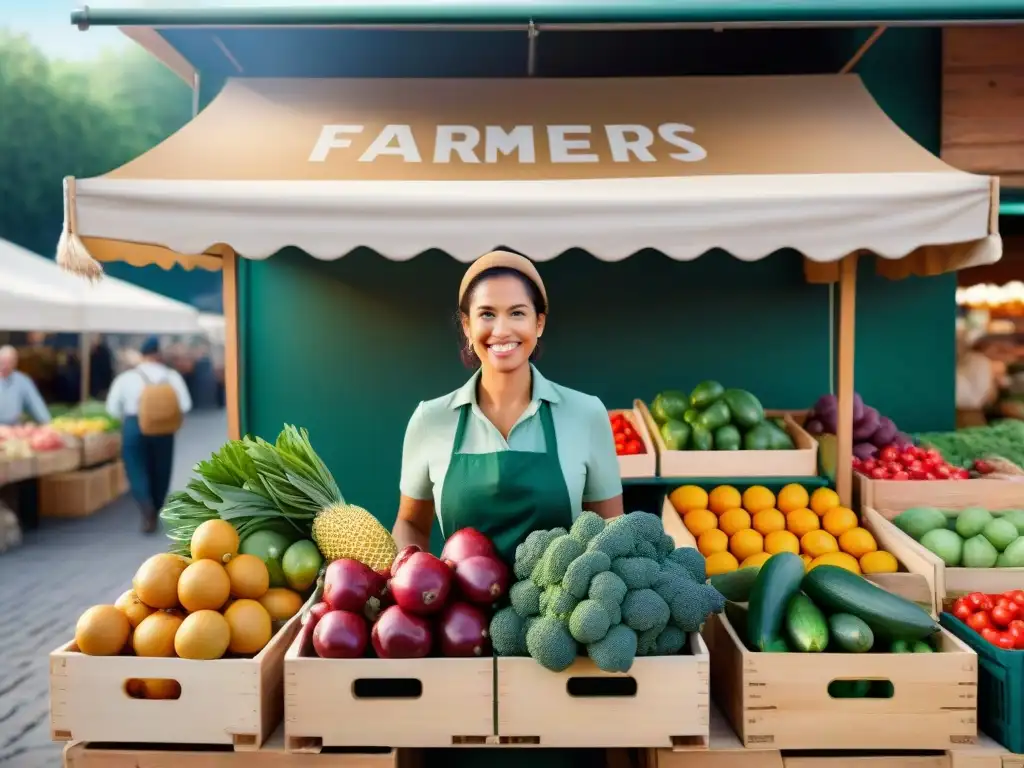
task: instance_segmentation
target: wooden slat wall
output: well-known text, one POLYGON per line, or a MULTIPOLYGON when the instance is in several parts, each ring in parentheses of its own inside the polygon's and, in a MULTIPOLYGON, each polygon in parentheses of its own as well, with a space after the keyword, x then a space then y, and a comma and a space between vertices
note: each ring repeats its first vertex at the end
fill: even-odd
POLYGON ((942 158, 951 165, 966 171, 1000 176, 1002 188, 1024 188, 1024 25, 1011 26, 946 28, 943 34, 942 158))

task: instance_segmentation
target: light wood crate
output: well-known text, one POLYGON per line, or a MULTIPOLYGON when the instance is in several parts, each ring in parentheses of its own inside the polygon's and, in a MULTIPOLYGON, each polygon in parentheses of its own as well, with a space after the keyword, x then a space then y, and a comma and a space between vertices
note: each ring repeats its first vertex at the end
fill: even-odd
POLYGON ((712 703, 710 711, 709 744, 707 750, 701 751, 670 749, 646 749, 644 759, 643 768, 783 768, 783 758, 780 750, 766 749, 748 749, 743 746, 731 726, 718 708, 712 703))
POLYGON ((48 475, 73 471, 79 468, 81 463, 81 450, 77 447, 67 447, 52 451, 41 452, 36 454, 36 474, 41 477, 48 475))
POLYGON ((41 517, 64 518, 85 517, 93 514, 105 506, 111 501, 108 467, 101 466, 45 476, 39 479, 39 513, 41 517))
POLYGON ((818 472, 818 443, 787 413, 766 411, 766 419, 776 414, 784 419, 787 431, 796 445, 796 450, 750 450, 724 451, 668 450, 647 406, 639 400, 638 404, 658 453, 659 474, 664 477, 695 477, 704 478, 727 477, 795 477, 816 476, 818 472))
POLYGON ((610 416, 620 413, 624 413, 638 434, 645 449, 645 454, 627 455, 621 455, 617 457, 622 478, 638 478, 655 477, 657 473, 657 452, 648 425, 648 421, 643 414, 647 408, 641 400, 635 400, 633 409, 619 409, 609 411, 610 416))
POLYGON ((250 659, 223 659, 211 661, 125 656, 102 657, 80 654, 72 641, 50 653, 50 687, 51 733, 53 741, 78 741, 159 744, 228 745, 239 751, 257 751, 280 723, 283 711, 283 669, 285 652, 299 628, 299 615, 291 619, 259 654, 250 659), (130 679, 174 679, 181 686, 180 698, 173 700, 148 700, 131 698, 124 689, 130 679))
POLYGON ((705 626, 711 650, 713 695, 746 747, 769 747, 782 750, 947 750, 954 745, 975 743, 977 739, 977 654, 951 634, 941 629, 937 654, 756 653, 748 651, 725 616, 713 616, 705 626), (895 690, 892 698, 832 699, 826 689, 835 679, 890 680, 895 690))
POLYGON ((707 748, 709 729, 709 655, 703 639, 696 633, 689 637, 689 655, 636 658, 628 674, 612 674, 600 671, 588 658, 582 657, 562 673, 551 672, 529 657, 498 657, 497 662, 497 735, 500 743, 549 747, 685 747, 703 749, 707 748), (602 679, 605 695, 584 695, 588 679, 602 679))
POLYGON ((413 750, 389 750, 324 754, 291 754, 284 749, 283 728, 279 728, 259 750, 243 752, 205 750, 193 746, 153 745, 131 748, 100 743, 78 742, 64 748, 64 768, 419 768, 422 755, 413 750))
POLYGON ((36 476, 36 465, 34 457, 13 459, 9 458, 0 458, 0 484, 11 483, 16 483, 36 476))
POLYGON ((853 756, 849 755, 833 756, 784 756, 782 763, 783 768, 950 768, 950 756, 946 754, 900 754, 898 755, 865 755, 853 756))
POLYGON ((861 473, 854 473, 858 505, 897 513, 917 506, 932 506, 951 509, 960 509, 973 506, 981 506, 991 510, 1024 509, 1024 482, 1001 479, 935 480, 911 481, 873 480, 861 473))
POLYGON ((82 466, 91 466, 107 462, 117 458, 121 455, 122 439, 120 432, 102 432, 104 433, 89 434, 84 436, 81 441, 82 458, 81 462, 82 466))
POLYGON ((316 656, 305 632, 300 632, 286 652, 284 667, 285 711, 285 741, 288 751, 316 753, 327 747, 402 747, 441 748, 456 745, 482 745, 494 740, 494 658, 358 659, 323 659, 316 656), (416 696, 403 691, 392 696, 375 695, 370 688, 388 680, 419 684, 416 696), (361 696, 357 684, 367 689, 361 696))
MULTIPOLYGON (((889 510, 878 511, 866 508, 880 530, 884 530, 887 537, 915 554, 918 562, 922 563, 921 569, 934 586, 937 610, 941 611, 944 604, 962 595, 974 592, 996 593, 1024 588, 1024 568, 980 568, 948 567, 940 558, 897 527, 890 521, 900 513, 889 510)), ((949 516, 955 515, 958 510, 942 510, 949 516)), ((993 510, 996 516, 1000 510, 993 510)))

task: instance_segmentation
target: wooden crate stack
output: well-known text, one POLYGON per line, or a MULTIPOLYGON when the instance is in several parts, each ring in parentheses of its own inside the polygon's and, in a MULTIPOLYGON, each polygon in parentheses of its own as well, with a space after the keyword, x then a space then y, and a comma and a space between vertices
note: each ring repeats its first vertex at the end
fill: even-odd
POLYGON ((119 433, 100 433, 84 436, 75 448, 75 464, 71 464, 71 456, 64 457, 64 465, 59 465, 56 458, 49 460, 50 473, 39 472, 39 514, 43 517, 82 517, 92 515, 123 495, 127 490, 127 481, 121 456, 121 437, 119 433))

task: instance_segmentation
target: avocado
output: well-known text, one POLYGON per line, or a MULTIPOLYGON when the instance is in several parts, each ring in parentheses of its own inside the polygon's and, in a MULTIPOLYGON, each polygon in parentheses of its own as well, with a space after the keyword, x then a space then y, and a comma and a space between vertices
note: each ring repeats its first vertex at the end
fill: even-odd
POLYGON ((684 422, 671 419, 661 426, 660 431, 663 440, 668 450, 685 450, 690 440, 691 432, 691 427, 684 422))
POLYGON ((714 431, 714 445, 717 450, 740 450, 742 438, 738 428, 731 424, 727 424, 714 431))

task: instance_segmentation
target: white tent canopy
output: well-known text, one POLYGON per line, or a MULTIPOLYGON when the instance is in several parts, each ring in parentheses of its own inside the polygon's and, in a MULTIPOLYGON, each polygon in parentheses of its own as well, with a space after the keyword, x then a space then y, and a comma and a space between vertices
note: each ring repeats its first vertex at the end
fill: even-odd
POLYGON ((115 278, 107 277, 96 283, 92 284, 64 271, 54 262, 0 238, 0 328, 7 330, 100 333, 201 333, 198 310, 188 305, 159 295, 115 278))

